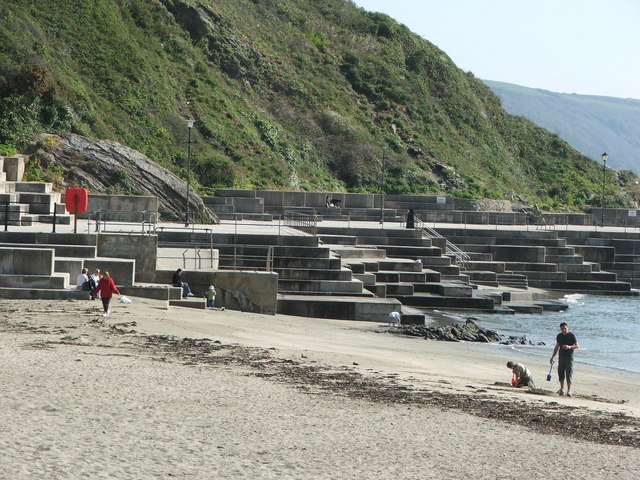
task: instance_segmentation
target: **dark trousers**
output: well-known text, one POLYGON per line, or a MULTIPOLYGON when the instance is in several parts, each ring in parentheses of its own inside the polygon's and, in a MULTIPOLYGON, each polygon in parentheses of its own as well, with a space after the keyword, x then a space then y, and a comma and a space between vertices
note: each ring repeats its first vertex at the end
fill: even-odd
POLYGON ((101 300, 102 300, 103 308, 104 312, 107 312, 109 309, 109 305, 112 297, 108 297, 106 298, 102 297, 101 300))

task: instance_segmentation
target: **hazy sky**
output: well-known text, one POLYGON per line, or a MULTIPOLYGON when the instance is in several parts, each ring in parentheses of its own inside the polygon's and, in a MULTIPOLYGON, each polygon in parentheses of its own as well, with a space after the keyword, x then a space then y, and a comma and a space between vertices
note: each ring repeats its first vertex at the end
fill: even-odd
POLYGON ((367 10, 386 13, 446 52, 461 69, 472 72, 477 78, 501 81, 563 93, 572 93, 640 99, 640 0, 361 0, 353 2, 367 10))

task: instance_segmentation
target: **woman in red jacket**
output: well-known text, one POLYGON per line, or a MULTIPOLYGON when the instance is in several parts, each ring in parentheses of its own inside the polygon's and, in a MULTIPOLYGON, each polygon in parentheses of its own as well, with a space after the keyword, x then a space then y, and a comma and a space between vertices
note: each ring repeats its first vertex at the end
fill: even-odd
POLYGON ((108 271, 105 271, 102 276, 98 283, 97 290, 100 292, 100 296, 102 301, 104 312, 102 316, 106 318, 109 314, 109 305, 112 297, 114 293, 120 295, 120 293, 108 271))

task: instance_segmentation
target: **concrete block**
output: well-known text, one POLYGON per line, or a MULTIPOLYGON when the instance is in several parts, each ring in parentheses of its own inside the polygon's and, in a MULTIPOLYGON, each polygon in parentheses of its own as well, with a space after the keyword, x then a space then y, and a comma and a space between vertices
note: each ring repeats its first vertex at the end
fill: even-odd
POLYGON ((66 274, 68 277, 68 285, 75 286, 77 277, 80 274, 84 264, 84 258, 55 258, 54 263, 54 273, 66 274))
POLYGON ((154 286, 150 285, 144 286, 138 286, 134 285, 132 286, 126 286, 118 287, 121 293, 129 297, 136 297, 169 301, 170 297, 169 294, 170 288, 175 288, 180 291, 182 290, 177 287, 171 287, 167 285, 162 285, 154 286))
POLYGON ((511 245, 493 245, 490 250, 495 261, 514 261, 527 262, 544 263, 545 255, 545 248, 542 247, 511 245))
POLYGON ((113 258, 97 257, 99 258, 85 259, 83 266, 92 272, 96 269, 100 269, 103 272, 109 272, 117 286, 122 285, 133 285, 135 281, 135 260, 117 258, 113 258))
POLYGON ((105 195, 97 194, 89 194, 88 212, 83 214, 78 214, 78 218, 94 218, 95 215, 91 216, 93 212, 101 211, 105 211, 107 219, 111 221, 118 221, 133 222, 142 221, 144 215, 138 212, 158 212, 158 198, 154 196, 105 195))
POLYGON ((68 275, 64 274, 52 275, 23 275, 1 274, 0 277, 0 288, 4 288, 8 287, 13 288, 36 289, 65 289, 68 284, 68 275))
POLYGON ((36 182, 16 182, 14 185, 14 191, 17 193, 52 193, 52 183, 36 182))
POLYGON ((54 270, 54 253, 53 249, 34 249, 24 248, 2 247, 0 250, 0 274, 37 275, 52 275, 54 270))
POLYGON ((348 193, 344 195, 343 203, 341 206, 344 208, 374 208, 374 199, 375 195, 371 194, 362 194, 348 193))
POLYGON ((123 259, 131 259, 136 261, 131 265, 135 265, 135 275, 128 284, 132 284, 134 279, 139 282, 153 282, 155 277, 155 273, 157 261, 157 253, 158 237, 154 235, 130 234, 100 234, 97 239, 97 255, 100 257, 113 257, 123 259))
MULTIPOLYGON (((189 284, 192 291, 195 295, 203 295, 209 285, 214 285, 217 291, 216 304, 231 309, 260 313, 271 314, 276 313, 277 300, 278 276, 275 272, 233 271, 185 271, 182 280, 189 284)), ((154 283, 170 284, 175 270, 157 270, 154 283)))
POLYGON ((79 291, 75 289, 36 289, 14 288, 0 288, 0 298, 9 299, 34 299, 57 300, 90 300, 90 292, 79 291))
POLYGON ((235 197, 256 198, 256 191, 250 190, 230 189, 226 189, 220 188, 215 190, 216 195, 222 197, 235 197))
POLYGON ((260 198, 246 198, 240 197, 233 199, 233 205, 236 213, 264 213, 264 199, 260 198))
POLYGON ((26 162, 24 157, 20 156, 16 156, 12 157, 5 157, 3 162, 2 169, 6 176, 7 181, 21 182, 24 175, 25 167, 26 162))
POLYGON ((305 192, 283 192, 283 206, 288 207, 286 206, 297 207, 305 207, 305 192))

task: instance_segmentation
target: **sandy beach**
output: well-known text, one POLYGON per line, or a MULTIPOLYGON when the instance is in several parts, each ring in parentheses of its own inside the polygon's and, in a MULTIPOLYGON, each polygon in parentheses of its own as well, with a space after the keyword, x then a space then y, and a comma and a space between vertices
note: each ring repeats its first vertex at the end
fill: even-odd
POLYGON ((509 387, 506 360, 520 358, 490 352, 486 345, 438 342, 396 335, 380 324, 171 307, 149 300, 134 298, 132 305, 115 305, 111 316, 103 319, 97 301, 0 301, 0 405, 2 465, 0 478, 230 479, 347 479, 480 478, 484 479, 561 478, 637 478, 640 474, 640 379, 582 366, 575 368, 575 398, 557 397, 557 382, 544 382, 549 359, 530 364, 539 388, 535 393, 509 387))

